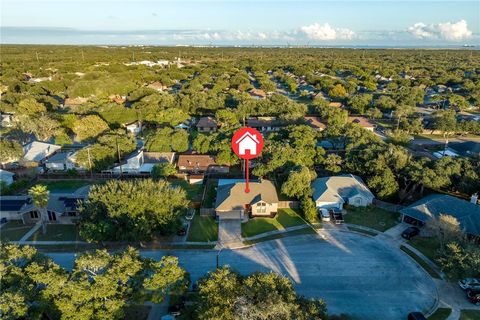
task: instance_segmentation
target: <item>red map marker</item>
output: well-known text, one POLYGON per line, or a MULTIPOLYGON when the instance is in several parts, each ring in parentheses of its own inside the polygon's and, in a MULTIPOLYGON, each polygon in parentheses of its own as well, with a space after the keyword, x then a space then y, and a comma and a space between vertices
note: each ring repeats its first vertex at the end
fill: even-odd
POLYGON ((249 185, 249 164, 248 160, 253 159, 259 156, 263 148, 264 144, 263 138, 261 134, 256 130, 252 128, 247 127, 243 127, 234 134, 232 138, 232 149, 237 156, 242 159, 246 160, 245 166, 246 174, 246 187, 245 192, 248 193, 250 192, 249 185))

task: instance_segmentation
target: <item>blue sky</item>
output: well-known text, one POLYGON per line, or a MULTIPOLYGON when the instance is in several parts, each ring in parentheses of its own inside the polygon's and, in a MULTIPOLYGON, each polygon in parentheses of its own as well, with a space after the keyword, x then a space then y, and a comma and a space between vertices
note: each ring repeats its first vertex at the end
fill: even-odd
POLYGON ((405 0, 391 1, 387 0, 379 1, 244 1, 165 1, 61 0, 47 1, 1 0, 1 43, 99 44, 193 44, 238 45, 260 44, 283 45, 287 44, 298 45, 433 45, 480 44, 480 1, 415 1, 405 0))

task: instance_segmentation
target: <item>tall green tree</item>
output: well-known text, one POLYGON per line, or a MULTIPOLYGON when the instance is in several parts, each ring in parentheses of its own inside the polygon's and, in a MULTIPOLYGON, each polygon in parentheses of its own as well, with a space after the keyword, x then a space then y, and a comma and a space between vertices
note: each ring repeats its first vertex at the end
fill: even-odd
POLYGON ((46 186, 38 184, 30 188, 28 193, 32 199, 33 203, 40 213, 40 217, 42 228, 42 233, 46 235, 47 229, 46 222, 48 218, 47 214, 46 209, 49 199, 49 192, 46 186))

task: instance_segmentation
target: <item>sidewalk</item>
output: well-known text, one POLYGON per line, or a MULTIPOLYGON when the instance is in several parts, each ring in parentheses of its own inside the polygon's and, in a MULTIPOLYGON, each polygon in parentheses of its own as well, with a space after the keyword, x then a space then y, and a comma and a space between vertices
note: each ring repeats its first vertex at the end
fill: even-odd
POLYGON ((18 241, 18 244, 27 244, 27 242, 30 242, 25 240, 29 239, 42 225, 40 221, 39 221, 18 241))

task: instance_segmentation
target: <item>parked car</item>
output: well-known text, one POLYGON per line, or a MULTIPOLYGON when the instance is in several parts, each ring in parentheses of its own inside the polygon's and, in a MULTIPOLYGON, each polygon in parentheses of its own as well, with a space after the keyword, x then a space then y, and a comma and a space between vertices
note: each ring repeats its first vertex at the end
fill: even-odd
POLYGON ((480 290, 480 279, 474 278, 464 278, 466 279, 459 280, 458 285, 464 290, 480 290))
POLYGON ((420 233, 420 229, 412 226, 413 227, 409 227, 402 232, 401 236, 406 239, 409 240, 420 233))
POLYGON ((409 314, 408 315, 407 320, 427 320, 425 316, 422 313, 418 312, 413 312, 409 314))
POLYGON ((330 215, 327 209, 321 208, 319 208, 318 211, 319 211, 319 215, 322 221, 324 221, 328 222, 332 219, 330 219, 330 215))
POLYGON ((177 230, 177 235, 180 236, 185 236, 187 232, 187 228, 186 226, 182 226, 181 228, 177 230))
POLYGON ((472 303, 478 306, 480 306, 480 290, 467 290, 467 299, 472 303))

